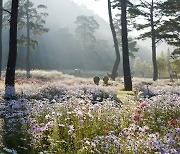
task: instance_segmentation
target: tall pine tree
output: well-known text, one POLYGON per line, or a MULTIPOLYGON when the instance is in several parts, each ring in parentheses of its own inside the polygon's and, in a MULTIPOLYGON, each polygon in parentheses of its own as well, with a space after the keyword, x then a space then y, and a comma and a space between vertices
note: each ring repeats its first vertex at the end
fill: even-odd
POLYGON ((11 16, 10 21, 10 32, 9 49, 9 53, 7 67, 6 71, 5 88, 5 97, 6 99, 10 99, 14 97, 15 97, 15 85, 14 87, 15 81, 15 69, 16 65, 17 51, 17 24, 18 12, 18 8, 19 0, 12 0, 11 16))
POLYGON ((158 32, 158 28, 159 28, 161 24, 161 20, 163 16, 162 12, 161 14, 160 11, 159 6, 161 1, 157 0, 139 0, 139 2, 137 3, 132 4, 130 8, 129 9, 129 13, 132 21, 133 19, 134 23, 134 27, 139 31, 139 30, 143 30, 146 31, 142 33, 139 37, 139 39, 151 38, 152 54, 153 72, 153 79, 154 81, 158 79, 158 70, 156 56, 156 47, 160 40, 162 39, 158 38, 159 33, 158 32), (139 22, 138 18, 143 18, 144 22, 139 22))
POLYGON ((161 13, 162 11, 165 17, 166 15, 166 18, 164 18, 162 23, 158 30, 159 32, 159 38, 161 38, 163 39, 170 45, 177 47, 174 51, 173 54, 178 54, 180 55, 180 21, 180 1, 178 0, 166 0, 165 2, 160 5, 161 13))
POLYGON ((123 64, 124 80, 124 86, 126 91, 132 91, 132 83, 131 74, 129 58, 129 52, 128 41, 128 37, 127 20, 127 6, 128 0, 119 0, 121 4, 121 23, 122 33, 121 31, 122 35, 122 43, 123 59, 123 64))
MULTIPOLYGON (((20 34, 18 38, 18 47, 26 46, 27 47, 26 62, 26 75, 28 79, 30 76, 30 52, 31 50, 35 50, 38 44, 38 42, 32 36, 41 35, 45 33, 48 32, 48 28, 46 28, 44 27, 45 23, 45 16, 46 18, 48 14, 45 12, 44 11, 47 7, 44 5, 39 5, 36 7, 35 8, 34 3, 29 0, 19 0, 19 6, 18 13, 19 11, 18 20, 18 26, 19 34, 20 34), (31 37, 30 35, 31 33, 31 37)), ((9 14, 7 13, 5 14, 4 15, 4 21, 3 23, 4 27, 9 27, 9 23, 7 22, 9 17, 9 14)), ((9 9, 11 5, 11 1, 7 1, 4 6, 7 10, 9 9)))
POLYGON ((117 36, 115 29, 115 27, 113 22, 112 13, 112 9, 111 2, 112 1, 108 0, 108 8, 109 18, 110 26, 113 38, 115 50, 116 55, 116 59, 114 64, 112 72, 110 76, 114 81, 117 75, 117 71, 119 66, 120 60, 120 54, 118 41, 117 36))

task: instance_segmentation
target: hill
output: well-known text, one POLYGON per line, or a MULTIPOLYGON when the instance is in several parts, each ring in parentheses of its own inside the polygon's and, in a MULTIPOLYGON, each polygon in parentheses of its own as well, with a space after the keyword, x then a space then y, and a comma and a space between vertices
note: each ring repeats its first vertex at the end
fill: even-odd
MULTIPOLYGON (((58 70, 79 68, 87 70, 111 70, 113 66, 114 60, 115 59, 113 47, 111 34, 110 30, 109 25, 105 20, 100 17, 96 15, 90 10, 88 10, 85 6, 79 5, 70 0, 50 0, 52 1, 47 0, 43 0, 37 1, 32 0, 37 4, 45 4, 47 7, 47 11, 49 15, 46 21, 46 25, 49 29, 49 32, 41 36, 33 37, 38 40, 39 44, 37 50, 31 52, 31 67, 34 69, 47 69, 49 70, 54 69, 58 70), (99 30, 95 34, 97 41, 95 50, 84 51, 80 48, 80 44, 77 39, 74 33, 76 26, 74 22, 79 15, 94 16, 95 20, 99 23, 99 30), (107 42, 103 44, 107 46, 103 46, 100 42, 107 42)), ((17 63, 17 68, 24 69, 25 67, 25 62, 26 48, 24 47, 19 48, 17 63)), ((4 46, 3 61, 3 67, 5 68, 6 65, 8 49, 7 46, 4 46)), ((8 30, 4 30, 3 35, 3 44, 8 44, 8 30)))

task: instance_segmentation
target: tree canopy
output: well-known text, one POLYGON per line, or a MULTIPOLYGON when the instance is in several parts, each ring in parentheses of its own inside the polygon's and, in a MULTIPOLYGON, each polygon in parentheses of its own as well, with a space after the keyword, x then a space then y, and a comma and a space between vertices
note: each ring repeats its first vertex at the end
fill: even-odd
MULTIPOLYGON (((180 48, 180 15, 180 1, 178 0, 167 0, 159 6, 164 16, 166 16, 167 17, 163 19, 163 23, 162 24, 159 28, 158 31, 160 35, 160 37, 164 39, 168 44, 175 46, 178 48, 180 48)), ((175 49, 177 50, 173 53, 178 53, 180 49, 175 49)))
MULTIPOLYGON (((27 23, 26 8, 28 4, 29 22, 29 27, 31 31, 31 34, 35 36, 37 35, 41 35, 47 32, 48 32, 49 29, 44 26, 46 21, 45 20, 45 19, 48 15, 49 14, 44 11, 47 7, 46 6, 41 4, 42 5, 35 6, 33 2, 29 1, 29 3, 25 0, 21 0, 19 1, 18 14, 18 31, 19 29, 18 36, 18 46, 26 46, 27 44, 27 35, 25 31, 24 31, 27 27, 27 23)), ((9 20, 8 22, 9 17, 9 13, 5 12, 3 16, 3 26, 6 28, 10 27, 9 26, 9 20)), ((32 37, 30 39, 30 46, 33 50, 37 47, 38 43, 39 42, 32 37)), ((9 0, 4 4, 4 8, 5 8, 8 10, 10 10, 11 5, 11 1, 9 0)))
POLYGON ((96 42, 96 36, 95 38, 94 33, 98 28, 99 30, 99 25, 96 20, 95 20, 93 16, 87 16, 81 15, 76 18, 75 24, 77 24, 77 28, 76 28, 75 32, 78 38, 82 43, 83 47, 87 47, 90 48, 94 47, 94 43, 96 42))

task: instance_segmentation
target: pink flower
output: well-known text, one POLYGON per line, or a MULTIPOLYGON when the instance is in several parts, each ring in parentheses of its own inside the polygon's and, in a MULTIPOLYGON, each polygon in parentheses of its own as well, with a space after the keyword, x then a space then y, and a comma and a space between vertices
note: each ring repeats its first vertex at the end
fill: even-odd
POLYGON ((178 119, 174 119, 170 121, 169 124, 170 126, 174 126, 178 124, 179 124, 180 121, 178 119))
POLYGON ((143 102, 137 106, 137 110, 140 111, 147 107, 147 102, 143 102))
POLYGON ((147 106, 147 102, 143 102, 138 106, 142 109, 145 108, 147 106))
POLYGON ((132 115, 132 119, 135 121, 140 121, 141 117, 140 118, 140 114, 136 113, 137 114, 132 115))

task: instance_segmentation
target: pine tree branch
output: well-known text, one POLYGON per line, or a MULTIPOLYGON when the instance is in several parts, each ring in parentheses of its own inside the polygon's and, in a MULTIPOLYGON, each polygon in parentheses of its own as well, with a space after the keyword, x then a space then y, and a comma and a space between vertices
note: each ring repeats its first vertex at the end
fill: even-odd
POLYGON ((160 44, 157 44, 161 41, 162 43, 162 39, 163 38, 159 39, 155 42, 156 46, 156 47, 160 44))
POLYGON ((0 9, 3 11, 7 12, 7 13, 11 14, 11 12, 10 11, 5 9, 1 7, 0 9))
POLYGON ((139 1, 142 3, 145 7, 149 8, 149 6, 151 7, 151 4, 146 1, 144 2, 142 0, 139 1), (146 2, 146 3, 145 2, 146 2), (146 4, 147 3, 147 4, 146 4), (148 5, 147 4, 148 4, 148 5), (149 5, 149 6, 148 5, 149 5))
POLYGON ((164 17, 162 13, 160 18, 159 16, 159 19, 155 22, 154 26, 157 26, 160 22, 163 17, 164 17))

